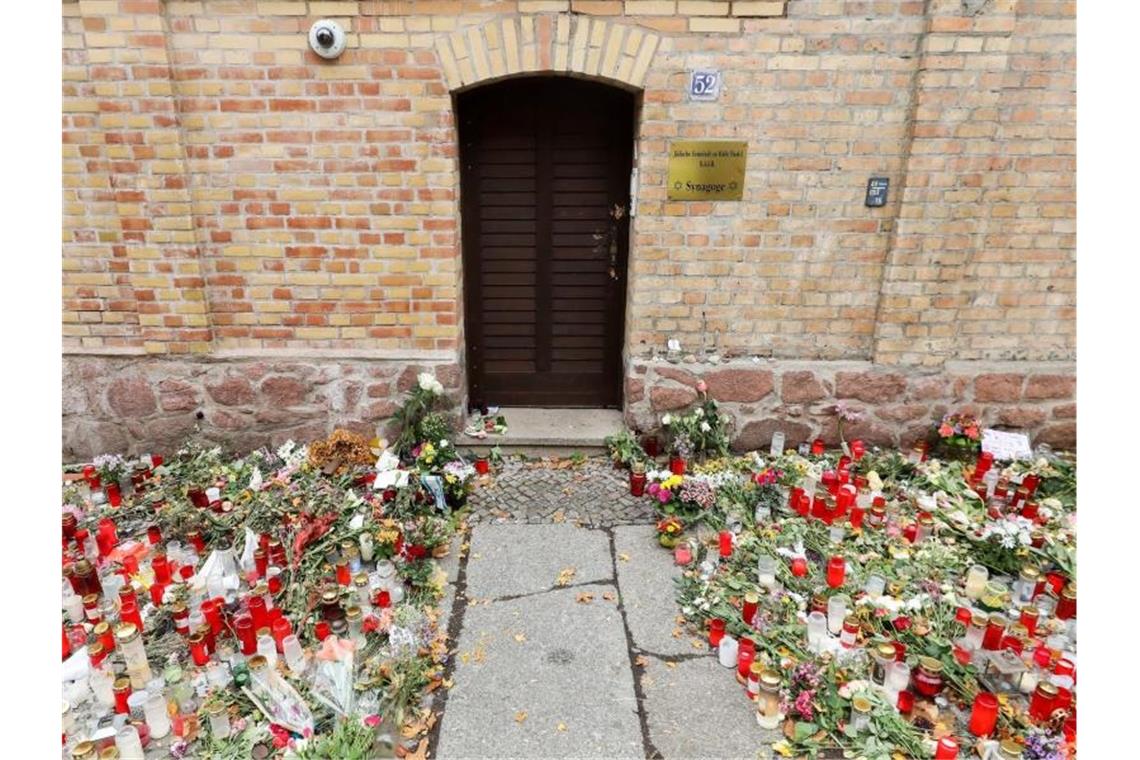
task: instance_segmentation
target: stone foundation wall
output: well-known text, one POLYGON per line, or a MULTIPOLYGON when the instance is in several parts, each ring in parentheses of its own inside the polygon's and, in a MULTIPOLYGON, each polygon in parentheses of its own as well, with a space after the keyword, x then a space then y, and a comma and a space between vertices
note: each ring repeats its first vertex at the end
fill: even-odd
POLYGON ((453 362, 361 359, 306 359, 109 357, 72 355, 63 357, 63 461, 82 461, 100 453, 170 453, 199 427, 204 437, 236 451, 247 451, 265 445, 278 445, 288 439, 307 441, 342 427, 371 436, 396 411, 406 392, 415 385, 418 372, 434 371, 452 401, 451 412, 458 414, 462 379, 461 367, 453 362))
POLYGON ((801 362, 770 360, 737 360, 725 364, 671 363, 664 361, 634 361, 626 378, 626 423, 641 432, 658 429, 663 413, 684 409, 698 398, 697 384, 704 379, 708 392, 734 420, 734 447, 740 450, 767 449, 774 432, 782 429, 790 446, 819 436, 831 445, 839 442, 834 408, 837 401, 845 401, 849 408, 863 413, 862 421, 844 424, 845 439, 858 438, 872 444, 905 447, 926 436, 935 420, 947 413, 961 411, 976 414, 985 426, 1027 431, 1035 444, 1041 442, 1060 449, 1076 449, 1075 369, 1072 364, 951 362, 939 373, 886 369, 864 362, 801 362))

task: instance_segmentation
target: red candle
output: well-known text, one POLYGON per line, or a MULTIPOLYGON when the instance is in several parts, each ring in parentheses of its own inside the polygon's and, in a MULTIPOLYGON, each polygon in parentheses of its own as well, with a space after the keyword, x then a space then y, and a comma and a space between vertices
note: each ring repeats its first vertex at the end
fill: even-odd
POLYGON ((260 596, 251 596, 247 601, 247 603, 252 621, 253 627, 255 631, 267 625, 266 604, 264 597, 260 596))
POLYGON ((754 617, 758 608, 758 595, 752 591, 745 594, 744 601, 742 608, 742 619, 745 624, 751 626, 754 617))
POLYGON ((235 632, 240 643, 242 655, 250 655, 256 653, 257 646, 254 625, 252 618, 247 615, 241 615, 236 618, 234 622, 235 632))
POLYGON ((818 438, 813 441, 811 447, 811 454, 818 456, 823 454, 825 450, 825 445, 823 439, 818 438))
POLYGON ((189 611, 184 603, 176 603, 172 609, 172 615, 175 625, 176 631, 181 635, 188 635, 189 631, 189 611))
POLYGON ((659 455, 659 443, 656 436, 646 436, 643 440, 642 447, 648 457, 655 458, 659 455))
POLYGON ((681 543, 676 546, 674 550, 675 564, 681 566, 685 566, 692 562, 692 553, 688 543, 681 543))
POLYGON ((316 623, 314 631, 317 638, 322 641, 330 635, 331 631, 329 624, 325 621, 320 621, 316 623))
POLYGON ((749 639, 741 639, 738 651, 738 680, 746 681, 752 664, 755 659, 755 644, 749 639))
POLYGON ((156 581, 163 584, 171 582, 171 571, 167 557, 161 553, 156 553, 151 561, 151 567, 155 575, 156 581))
POLYGON ((489 460, 485 457, 478 457, 475 461, 474 467, 477 473, 481 475, 489 474, 489 460))
POLYGON ((969 626, 973 614, 969 607, 957 607, 956 615, 955 618, 957 622, 961 623, 966 626, 969 626))
POLYGON ((719 534, 719 554, 721 558, 726 558, 732 556, 733 546, 733 533, 730 531, 721 531, 719 534))
POLYGON ((790 568, 794 577, 803 577, 807 575, 808 570, 808 566, 805 558, 801 557, 796 557, 791 560, 790 568))
POLYGON ((217 598, 213 598, 205 601, 201 604, 201 609, 203 614, 213 633, 217 634, 221 632, 223 626, 222 611, 222 600, 217 598))
POLYGON ((861 530, 863 523, 865 514, 865 510, 857 506, 851 506, 849 518, 852 529, 857 530, 861 530))
POLYGON ((190 652, 194 663, 198 666, 204 666, 209 662, 208 644, 202 633, 196 633, 189 638, 189 642, 190 652))
POLYGON ((136 603, 132 601, 121 604, 120 617, 123 622, 127 622, 135 624, 141 634, 144 630, 143 622, 136 603))
POLYGON ((937 743, 934 760, 957 760, 959 753, 959 746, 957 740, 952 737, 942 737, 937 743))
POLYGON ((117 714, 129 714, 129 709, 128 700, 132 693, 130 683, 130 679, 126 677, 120 677, 115 680, 113 684, 113 692, 115 703, 114 712, 117 714))
POLYGON ((1035 606, 1025 605, 1020 612, 1020 623, 1025 626, 1030 637, 1034 636, 1038 622, 1039 616, 1039 611, 1035 606))
POLYGON ((904 690, 898 693, 897 708, 901 714, 910 714, 913 709, 915 698, 912 692, 904 690))
POLYGON ((990 735, 996 727, 998 715, 998 700, 994 694, 986 692, 979 692, 975 698, 973 705, 969 722, 969 729, 972 734, 979 737, 990 735))
POLYGON ((800 497, 803 493, 803 489, 799 487, 793 487, 790 491, 789 495, 788 508, 795 511, 799 511, 799 503, 800 497))
POLYGON ((994 651, 999 650, 1005 631, 1006 621, 1004 617, 995 614, 990 616, 983 638, 983 649, 994 651))
POLYGON ((856 462, 860 461, 865 454, 865 445, 861 440, 855 439, 850 444, 850 448, 853 457, 856 462))
POLYGON ((186 534, 186 538, 191 544, 199 555, 204 554, 205 546, 204 541, 199 531, 196 530, 190 531, 186 534))
POLYGON ((795 511, 802 517, 807 517, 811 507, 811 499, 808 494, 801 492, 798 498, 798 503, 795 511))
POLYGON ((723 638, 725 633, 725 620, 718 618, 711 618, 709 622, 708 641, 710 648, 714 648, 718 647, 720 642, 723 638))
POLYGON ((838 555, 830 557, 827 568, 827 585, 832 588, 837 588, 843 585, 845 576, 845 561, 843 557, 838 555))
POLYGON ((279 567, 270 567, 267 571, 267 582, 269 593, 274 595, 280 592, 283 584, 279 567))
POLYGON ((373 601, 374 606, 384 609, 391 606, 391 601, 390 592, 386 589, 380 589, 374 594, 373 601))
POLYGON ((1076 588, 1071 584, 1063 589, 1058 600, 1056 607, 1055 614, 1058 619, 1067 620, 1076 617, 1076 588))
POLYGON ((629 479, 630 492, 631 496, 640 497, 644 494, 646 482, 646 473, 631 472, 629 479))
POLYGON ((1030 700, 1029 707, 1029 714, 1032 719, 1041 722, 1051 719, 1054 704, 1058 696, 1058 688, 1050 682, 1042 681, 1037 686, 1030 700))
POLYGON ((268 568, 269 558, 268 553, 265 549, 259 548, 254 552, 255 570, 258 578, 264 577, 268 568))
POLYGON ((684 475, 686 464, 684 459, 678 456, 672 456, 669 461, 669 468, 672 474, 677 475, 684 475))
POLYGON ((112 507, 119 507, 122 502, 122 497, 119 485, 116 483, 108 483, 105 488, 106 496, 108 501, 112 507))
POLYGON ((292 630, 289 622, 286 618, 282 617, 273 622, 271 627, 272 635, 276 643, 278 651, 283 653, 283 639, 287 636, 291 634, 292 630))

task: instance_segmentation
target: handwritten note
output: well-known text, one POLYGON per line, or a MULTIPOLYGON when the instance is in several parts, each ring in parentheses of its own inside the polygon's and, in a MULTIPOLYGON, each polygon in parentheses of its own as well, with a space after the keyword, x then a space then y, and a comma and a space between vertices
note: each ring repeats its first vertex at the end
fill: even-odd
POLYGON ((1016 460, 1031 459, 1033 455, 1031 449, 1028 435, 1024 433, 1001 431, 985 428, 982 432, 982 451, 990 453, 998 460, 1016 460))

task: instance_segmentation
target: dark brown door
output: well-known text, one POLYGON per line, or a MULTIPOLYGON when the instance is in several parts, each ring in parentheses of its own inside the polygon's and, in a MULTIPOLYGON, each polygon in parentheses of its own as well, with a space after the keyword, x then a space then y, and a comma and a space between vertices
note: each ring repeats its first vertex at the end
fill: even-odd
POLYGON ((623 339, 633 114, 632 94, 603 85, 565 78, 511 80, 458 96, 468 372, 471 402, 511 406, 619 406, 621 401, 621 348, 623 339))

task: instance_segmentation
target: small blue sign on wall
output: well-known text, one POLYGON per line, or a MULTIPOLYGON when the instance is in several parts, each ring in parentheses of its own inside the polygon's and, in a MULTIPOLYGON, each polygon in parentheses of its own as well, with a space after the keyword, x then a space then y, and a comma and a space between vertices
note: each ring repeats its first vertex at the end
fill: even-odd
POLYGON ((689 88, 690 99, 697 101, 713 101, 718 100, 721 83, 721 73, 716 70, 696 70, 691 73, 689 88))
POLYGON ((865 203, 866 207, 881 207, 886 205, 889 187, 889 178, 883 177, 871 177, 868 182, 865 203))

